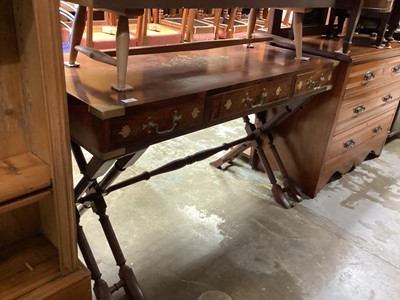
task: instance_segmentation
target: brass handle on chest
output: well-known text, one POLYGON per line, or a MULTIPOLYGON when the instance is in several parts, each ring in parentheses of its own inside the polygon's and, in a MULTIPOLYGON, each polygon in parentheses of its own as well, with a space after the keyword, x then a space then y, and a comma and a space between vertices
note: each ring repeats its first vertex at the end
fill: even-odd
POLYGON ((351 139, 347 141, 343 144, 343 147, 346 149, 352 148, 355 144, 355 141, 351 139))
POLYGON ((372 130, 374 134, 378 133, 382 131, 382 127, 379 125, 376 127, 372 129, 374 130, 372 130))
POLYGON ((396 73, 400 73, 400 65, 397 65, 392 68, 392 72, 398 74, 396 73))
POLYGON ((366 107, 362 105, 359 105, 353 109, 354 114, 359 114, 365 111, 366 107))
POLYGON ((149 120, 148 125, 143 127, 147 127, 151 129, 155 129, 155 132, 160 135, 169 133, 173 131, 177 126, 178 125, 178 121, 182 119, 182 114, 178 115, 177 111, 175 111, 173 116, 172 117, 172 127, 169 129, 163 130, 159 130, 159 124, 154 122, 155 121, 149 120))
POLYGON ((370 71, 366 72, 362 81, 362 84, 366 84, 371 81, 375 78, 375 76, 374 72, 370 71))
POLYGON ((384 102, 388 102, 393 99, 393 96, 390 94, 387 95, 382 98, 383 103, 384 102))

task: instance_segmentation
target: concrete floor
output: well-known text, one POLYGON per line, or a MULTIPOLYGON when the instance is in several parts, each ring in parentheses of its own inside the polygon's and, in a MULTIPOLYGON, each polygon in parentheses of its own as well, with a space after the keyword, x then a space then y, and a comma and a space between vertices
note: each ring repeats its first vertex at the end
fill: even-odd
MULTIPOLYGON (((380 157, 366 162, 338 180, 327 184, 315 199, 307 199, 288 211, 276 204, 268 187, 269 182, 263 173, 253 170, 240 159, 224 171, 211 167, 208 163, 222 155, 221 153, 209 159, 115 192, 107 196, 108 212, 126 257, 128 263, 132 268, 148 300, 221 300, 342 299, 379 300, 400 299, 400 139, 394 139, 386 145, 380 157)), ((197 151, 244 136, 242 121, 235 121, 153 146, 144 155, 133 168, 126 171, 122 178, 153 169, 173 159, 184 157, 197 151)), ((101 231, 96 215, 88 211, 81 219, 104 278, 110 285, 117 280, 117 268, 101 231)), ((115 299, 128 299, 123 290, 114 293, 115 299)), ((80 178, 76 170, 75 179, 80 178)))

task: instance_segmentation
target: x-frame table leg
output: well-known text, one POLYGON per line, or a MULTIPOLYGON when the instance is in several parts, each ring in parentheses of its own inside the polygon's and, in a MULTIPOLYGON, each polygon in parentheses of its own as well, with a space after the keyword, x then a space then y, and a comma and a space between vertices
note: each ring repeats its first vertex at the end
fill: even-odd
MULTIPOLYGON (((78 234, 78 243, 87 266, 91 272, 94 283, 94 290, 95 294, 98 299, 112 299, 111 293, 122 287, 130 297, 136 300, 143 300, 144 296, 131 268, 126 265, 126 261, 106 211, 107 206, 104 197, 102 196, 91 201, 90 205, 94 212, 99 216, 99 220, 116 262, 119 267, 119 274, 120 280, 111 287, 101 278, 101 274, 89 244, 87 240, 80 222, 80 213, 77 208, 78 234)), ((84 194, 88 195, 96 192, 98 189, 103 190, 113 183, 118 176, 128 167, 134 164, 145 151, 143 150, 116 160, 104 161, 95 157, 93 157, 87 164, 80 146, 72 141, 72 150, 77 163, 83 177, 75 187, 75 191, 76 203, 78 204, 81 197, 84 194), (97 182, 97 178, 104 175, 100 182, 97 182)))

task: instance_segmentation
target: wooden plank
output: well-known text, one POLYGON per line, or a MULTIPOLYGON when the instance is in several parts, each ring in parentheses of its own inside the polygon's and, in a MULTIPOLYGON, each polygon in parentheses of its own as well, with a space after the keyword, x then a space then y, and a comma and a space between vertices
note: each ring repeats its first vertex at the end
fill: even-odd
POLYGON ((0 161, 0 203, 43 189, 51 185, 50 171, 49 166, 34 155, 30 153, 25 153, 5 159, 0 161))
POLYGON ((51 188, 44 190, 36 193, 30 194, 27 196, 22 196, 21 198, 17 198, 13 200, 10 202, 6 202, 0 203, 0 214, 3 214, 20 208, 40 201, 51 195, 51 188))
MULTIPOLYGON (((6 212, 5 209, 2 212, 0 216, 0 249, 6 245, 10 245, 11 243, 25 239, 31 237, 40 233, 41 229, 40 212, 37 203, 31 203, 33 204, 21 206, 17 209, 6 212)), ((1 269, 1 272, 8 272, 8 270, 1 269)), ((7 208, 5 205, 4 208, 7 208)))
MULTIPOLYGON (((61 33, 59 29, 59 20, 58 16, 59 2, 51 0, 33 0, 33 9, 35 22, 37 30, 37 44, 40 51, 36 59, 40 62, 41 78, 40 88, 43 88, 44 106, 48 123, 47 129, 50 141, 49 150, 51 158, 51 165, 53 200, 50 205, 41 208, 41 215, 55 218, 50 222, 42 218, 42 225, 45 233, 58 248, 60 269, 63 274, 67 274, 78 267, 76 232, 76 221, 73 186, 71 154, 66 93, 61 41, 61 33)), ((30 13, 23 0, 25 14, 30 13)))
POLYGON ((0 121, 0 139, 2 146, 0 152, 0 159, 22 153, 27 152, 28 148, 26 140, 25 123, 25 119, 23 115, 21 87, 19 58, 18 53, 16 37, 14 29, 14 20, 12 12, 12 1, 0 1, 0 28, 9 28, 6 30, 0 30, 0 121))
POLYGON ((79 270, 70 274, 64 277, 55 279, 27 294, 21 297, 21 300, 34 300, 38 299, 55 300, 63 299, 64 300, 91 300, 92 298, 90 279, 90 273, 82 264, 79 270))
MULTIPOLYGON (((49 148, 50 141, 48 131, 48 119, 45 115, 46 111, 44 103, 45 99, 44 94, 47 88, 52 88, 48 84, 45 88, 42 83, 42 74, 39 57, 40 49, 38 44, 37 31, 36 26, 31 25, 35 23, 33 12, 32 1, 19 1, 13 1, 15 24, 19 53, 20 76, 23 83, 22 89, 23 97, 22 104, 25 108, 24 115, 26 129, 28 133, 29 151, 40 157, 40 159, 49 164, 51 163, 49 148), (29 51, 24 51, 24 49, 29 49, 29 51)), ((50 63, 50 56, 48 62, 51 66, 55 63, 50 63)), ((52 101, 56 101, 53 97, 52 101)))
POLYGON ((9 246, 0 249, 0 270, 8 270, 0 272, 0 299, 15 299, 40 286, 60 276, 58 265, 58 258, 57 249, 43 236, 39 235, 13 244, 9 246))

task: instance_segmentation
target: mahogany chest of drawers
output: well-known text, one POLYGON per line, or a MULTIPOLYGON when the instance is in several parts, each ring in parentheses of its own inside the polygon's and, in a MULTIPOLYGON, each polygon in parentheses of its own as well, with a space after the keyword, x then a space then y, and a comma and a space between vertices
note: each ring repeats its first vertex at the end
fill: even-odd
MULTIPOLYGON (((346 173, 366 159, 369 154, 380 155, 393 121, 400 97, 400 48, 397 44, 391 49, 380 49, 352 46, 350 55, 351 62, 340 62, 337 71, 337 75, 333 90, 317 96, 321 100, 314 101, 278 128, 275 133, 275 141, 289 174, 296 182, 304 193, 313 198, 335 173, 346 173)), ((311 39, 307 41, 314 47, 318 44, 318 48, 334 52, 339 47, 339 43, 317 39, 311 39), (327 48, 328 43, 332 48, 327 48)))

